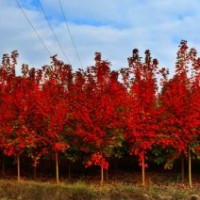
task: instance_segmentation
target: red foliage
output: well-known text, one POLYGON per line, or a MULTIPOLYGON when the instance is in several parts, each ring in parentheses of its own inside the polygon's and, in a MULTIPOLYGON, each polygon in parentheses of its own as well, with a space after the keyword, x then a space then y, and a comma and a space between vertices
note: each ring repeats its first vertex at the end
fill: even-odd
POLYGON ((93 154, 90 160, 90 162, 89 160, 86 164, 86 167, 92 166, 93 165, 98 166, 102 167, 101 166, 105 169, 108 170, 109 166, 109 164, 105 159, 102 154, 97 152, 98 153, 93 154))
POLYGON ((121 122, 120 117, 122 116, 120 112, 119 108, 123 106, 123 102, 125 95, 123 96, 121 95, 125 94, 125 88, 119 83, 118 78, 118 73, 113 71, 113 72, 110 71, 110 67, 108 62, 100 59, 101 57, 99 53, 97 58, 95 66, 88 68, 86 72, 80 71, 75 74, 75 80, 73 96, 73 114, 76 118, 76 129, 74 134, 76 135, 79 141, 83 141, 80 146, 80 149, 85 152, 96 155, 97 152, 101 152, 102 156, 108 157, 112 155, 114 148, 121 144, 120 134, 122 135, 121 131, 116 132, 121 128, 121 122))
POLYGON ((127 117, 127 123, 126 125, 128 130, 126 136, 127 141, 130 143, 130 154, 138 155, 140 160, 144 155, 146 151, 151 149, 152 145, 156 143, 156 133, 158 129, 157 119, 157 115, 158 111, 156 107, 156 95, 157 89, 156 80, 157 66, 158 62, 155 59, 151 62, 150 52, 148 49, 145 53, 146 55, 144 64, 141 61, 137 49, 133 49, 133 56, 128 59, 129 63, 129 68, 121 72, 124 78, 125 83, 128 87, 129 95, 128 99, 129 101, 128 107, 129 113, 127 117))
POLYGON ((195 147, 194 151, 196 152, 194 153, 200 154, 200 146, 196 146, 198 147, 195 147))
MULTIPOLYGON (((165 68, 158 69, 158 61, 152 58, 149 50, 145 51, 145 58, 142 62, 137 49, 133 49, 133 55, 128 59, 129 67, 121 69, 121 79, 118 71, 111 71, 109 61, 102 60, 100 52, 95 54, 95 65, 84 70, 78 70, 73 73, 70 65, 66 65, 61 61, 57 60, 56 56, 52 56, 52 65, 43 67, 39 69, 29 68, 25 65, 22 66, 22 76, 16 76, 15 70, 18 53, 15 50, 10 56, 4 53, 0 70, 0 148, 3 153, 10 156, 18 156, 24 152, 32 158, 35 166, 39 161, 40 157, 46 154, 56 152, 66 152, 69 148, 74 147, 92 157, 86 166, 99 165, 107 169, 109 165, 105 158, 118 155, 118 148, 122 148, 125 141, 130 145, 129 153, 139 156, 139 164, 143 158, 147 159, 147 153, 152 147, 157 145, 163 149, 170 147, 176 151, 172 157, 181 153, 185 153, 188 147, 199 142, 200 134, 200 61, 195 50, 188 48, 186 41, 182 41, 177 56, 176 74, 170 79, 167 78, 168 72, 165 68), (157 81, 158 74, 162 75, 160 87, 157 81)), ((199 146, 194 150, 199 153, 199 146)))
MULTIPOLYGON (((199 117, 199 112, 197 108, 199 107, 199 88, 196 77, 190 77, 188 66, 189 62, 195 63, 196 58, 196 54, 192 48, 189 52, 186 41, 182 41, 177 55, 177 59, 176 72, 173 78, 164 82, 161 94, 160 94, 159 98, 162 109, 160 120, 160 128, 159 141, 164 148, 170 146, 174 148, 177 152, 182 153, 186 153, 189 146, 197 139, 198 135, 198 128, 200 124, 199 117)), ((195 74, 196 69, 192 68, 193 72, 195 74)))
POLYGON ((63 152, 64 153, 69 147, 70 146, 65 143, 61 142, 58 142, 54 144, 53 149, 55 152, 63 152))

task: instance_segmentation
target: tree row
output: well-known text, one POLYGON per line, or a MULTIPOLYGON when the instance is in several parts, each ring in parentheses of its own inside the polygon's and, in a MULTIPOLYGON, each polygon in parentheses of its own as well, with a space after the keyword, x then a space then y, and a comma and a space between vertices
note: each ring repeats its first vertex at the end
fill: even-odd
MULTIPOLYGON (((51 57, 52 62, 50 66, 44 66, 39 69, 31 68, 23 63, 20 76, 15 73, 18 54, 16 50, 9 55, 4 53, 0 67, 0 151, 7 156, 13 156, 17 159, 18 179, 20 181, 20 158, 22 154, 32 159, 32 164, 35 170, 40 163, 40 159, 46 155, 51 154, 55 156, 56 176, 56 182, 59 183, 59 154, 65 154, 66 158, 75 161, 82 152, 89 158, 84 163, 86 167, 96 165, 100 167, 102 186, 104 179, 104 170, 109 168, 109 158, 119 158, 125 156, 124 152, 138 157, 138 163, 141 167, 142 175, 142 185, 145 185, 145 170, 148 166, 149 155, 153 153, 155 162, 163 162, 166 168, 172 167, 175 160, 181 157, 183 161, 187 157, 188 165, 189 184, 192 188, 192 172, 191 157, 199 158, 200 152, 200 60, 194 48, 188 48, 186 41, 181 41, 178 52, 174 75, 170 79, 168 69, 159 67, 158 59, 152 59, 150 51, 146 50, 144 54, 144 58, 140 57, 138 49, 134 49, 126 67, 119 70, 112 70, 110 62, 103 60, 99 52, 95 53, 94 66, 74 71, 71 66, 62 62, 55 56, 51 57)), ((182 178, 184 175, 184 169, 182 165, 182 178)))

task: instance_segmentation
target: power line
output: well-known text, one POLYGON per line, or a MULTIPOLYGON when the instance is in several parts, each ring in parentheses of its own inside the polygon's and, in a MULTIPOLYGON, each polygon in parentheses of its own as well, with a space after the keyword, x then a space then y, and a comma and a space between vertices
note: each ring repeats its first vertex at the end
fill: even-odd
POLYGON ((49 50, 42 39, 38 32, 36 30, 28 17, 25 12, 18 0, 16 0, 17 3, 21 11, 25 17, 32 28, 35 33, 42 44, 44 48, 47 52, 49 56, 50 58, 51 56, 51 54, 49 50))
POLYGON ((74 40, 72 36, 72 34, 69 27, 66 17, 64 12, 63 7, 60 0, 58 0, 60 7, 60 8, 62 12, 62 14, 64 18, 66 26, 67 29, 71 40, 75 51, 75 53, 78 59, 79 63, 81 67, 82 68, 83 68, 81 60, 76 46, 74 40))
POLYGON ((39 4, 40 7, 47 21, 49 26, 53 33, 57 43, 61 50, 67 62, 69 63, 67 56, 65 53, 65 52, 59 40, 58 39, 58 38, 50 22, 44 9, 40 1, 41 0, 38 0, 39 4))

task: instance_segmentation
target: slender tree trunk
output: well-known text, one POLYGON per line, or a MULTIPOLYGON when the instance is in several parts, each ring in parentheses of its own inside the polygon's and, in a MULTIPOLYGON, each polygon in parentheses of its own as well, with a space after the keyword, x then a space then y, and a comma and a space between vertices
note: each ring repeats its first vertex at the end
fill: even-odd
MULTIPOLYGON (((81 177, 85 176, 84 175, 84 171, 85 167, 84 169, 83 164, 81 164, 81 177)), ((82 153, 81 155, 81 163, 83 163, 83 162, 84 157, 82 153)))
POLYGON ((68 162, 68 178, 70 181, 71 177, 71 170, 70 159, 68 162))
POLYGON ((145 186, 145 159, 143 154, 142 161, 142 186, 145 186))
POLYGON ((185 174, 184 160, 184 154, 182 154, 181 157, 181 181, 184 182, 185 174))
POLYGON ((34 167, 34 179, 38 178, 37 177, 37 165, 32 166, 34 167))
POLYGON ((6 175, 5 174, 5 157, 2 153, 2 176, 6 175))
POLYGON ((56 151, 55 156, 55 160, 56 174, 56 182, 58 185, 60 181, 59 178, 59 163, 58 158, 58 154, 56 151))
POLYGON ((114 167, 115 173, 117 176, 118 172, 118 160, 116 158, 114 161, 114 167))
POLYGON ((103 186, 104 178, 104 171, 103 164, 101 164, 101 177, 100 186, 102 187, 103 186))
POLYGON ((20 156, 17 156, 17 177, 18 183, 21 179, 20 172, 20 156))
POLYGON ((105 180, 108 181, 109 177, 109 170, 107 168, 105 171, 105 180))
POLYGON ((191 151, 189 146, 188 148, 188 172, 189 186, 192 187, 192 169, 191 156, 191 151))

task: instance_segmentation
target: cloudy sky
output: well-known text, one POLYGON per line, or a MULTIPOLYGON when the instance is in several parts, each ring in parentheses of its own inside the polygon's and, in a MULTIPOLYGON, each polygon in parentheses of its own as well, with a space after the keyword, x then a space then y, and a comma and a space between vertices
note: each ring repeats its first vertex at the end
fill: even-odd
POLYGON ((175 60, 179 42, 183 39, 187 40, 190 47, 195 47, 198 51, 200 48, 200 0, 101 0, 40 0, 43 8, 52 27, 50 27, 41 8, 38 0, 18 0, 38 34, 41 38, 48 50, 45 49, 43 45, 23 14, 16 0, 0 0, 0 57, 4 53, 9 53, 13 50, 17 49, 20 53, 18 68, 20 72, 20 64, 25 63, 38 68, 46 64, 50 64, 49 51, 51 55, 58 54, 58 58, 71 64, 74 69, 93 65, 94 52, 99 51, 102 53, 103 59, 109 60, 112 64, 112 69, 117 69, 127 66, 127 57, 131 56, 133 48, 138 48, 142 57, 145 49, 150 49, 152 53, 152 57, 158 59, 161 66, 169 67, 172 74, 174 68, 175 60), (61 11, 59 1, 61 2, 73 40, 76 46, 81 63, 79 61, 69 34, 66 23, 61 11), (53 27, 55 34, 51 31, 53 27))

